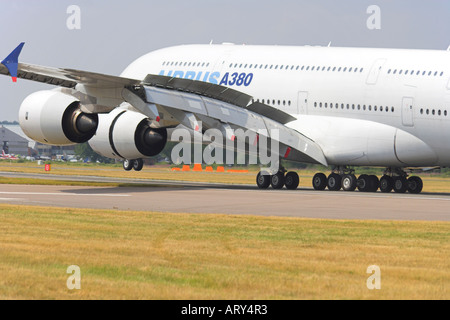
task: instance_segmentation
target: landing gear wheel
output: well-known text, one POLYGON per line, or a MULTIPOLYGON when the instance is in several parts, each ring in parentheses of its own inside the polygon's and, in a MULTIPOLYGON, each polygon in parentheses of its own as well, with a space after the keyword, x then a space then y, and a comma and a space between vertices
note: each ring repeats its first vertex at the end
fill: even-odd
POLYGON ((259 189, 266 189, 270 186, 271 180, 271 176, 269 173, 265 172, 259 172, 256 179, 256 182, 259 189))
POLYGON ((407 179, 407 188, 408 192, 414 194, 418 194, 422 191, 423 187, 423 182, 421 178, 419 177, 414 176, 407 179))
POLYGON ((380 182, 377 176, 375 175, 369 175, 369 192, 376 192, 378 189, 380 185, 380 182))
POLYGON ((277 173, 271 176, 270 184, 271 183, 273 189, 282 189, 285 183, 285 179, 284 174, 283 172, 277 172, 277 173))
POLYGON ((342 178, 339 174, 333 173, 331 173, 328 178, 327 181, 327 185, 329 190, 332 191, 337 191, 341 189, 341 186, 342 178))
POLYGON ((137 159, 133 161, 133 165, 132 166, 135 171, 141 171, 143 167, 144 163, 142 159, 137 159))
POLYGON ((132 170, 134 162, 135 161, 131 160, 125 159, 123 163, 123 166, 124 170, 128 171, 132 170))
POLYGON ((394 178, 394 186, 393 188, 396 193, 405 193, 407 190, 408 186, 408 182, 406 178, 402 176, 398 176, 394 178))
POLYGON ((327 178, 325 174, 321 173, 316 173, 318 174, 315 174, 312 181, 313 187, 316 190, 323 190, 326 188, 327 184, 327 178))
POLYGON ((392 177, 385 175, 380 179, 380 191, 383 193, 390 193, 392 190, 394 186, 394 180, 392 177))
POLYGON ((369 180, 370 180, 369 176, 365 174, 361 174, 363 175, 360 175, 357 181, 357 187, 360 192, 368 192, 370 188, 370 184, 369 180))
POLYGON ((342 184, 342 189, 345 191, 353 191, 356 189, 357 185, 357 180, 355 175, 351 174, 347 174, 343 176, 341 186, 342 184))
POLYGON ((285 184, 286 188, 290 190, 296 190, 299 184, 299 177, 297 173, 295 172, 288 172, 285 177, 285 184))

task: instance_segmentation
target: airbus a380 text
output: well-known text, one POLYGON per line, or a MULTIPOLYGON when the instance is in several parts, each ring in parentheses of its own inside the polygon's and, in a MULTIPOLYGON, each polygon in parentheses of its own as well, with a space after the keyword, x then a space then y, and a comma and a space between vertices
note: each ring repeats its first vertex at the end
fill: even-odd
MULTIPOLYGON (((419 177, 408 176, 412 169, 450 166, 450 51, 319 47, 252 46, 227 44, 217 45, 185 45, 154 51, 132 62, 119 77, 70 69, 44 67, 17 62, 23 43, 0 64, 0 73, 13 76, 13 81, 22 78, 57 85, 56 89, 37 92, 26 98, 19 109, 19 120, 23 131, 35 141, 56 145, 89 142, 95 151, 105 156, 124 160, 124 168, 141 170, 142 159, 159 154, 167 142, 167 130, 181 125, 195 132, 201 120, 203 130, 215 127, 229 140, 228 130, 245 129, 270 138, 270 129, 278 129, 279 158, 293 161, 322 164, 331 168, 332 174, 317 173, 312 180, 314 189, 375 191, 420 193, 424 184, 419 177), (386 168, 381 179, 373 175, 353 175, 356 166, 374 166, 386 168)), ((256 180, 259 188, 296 189, 300 181, 296 172, 288 172, 280 165, 276 172, 259 173, 256 180)))

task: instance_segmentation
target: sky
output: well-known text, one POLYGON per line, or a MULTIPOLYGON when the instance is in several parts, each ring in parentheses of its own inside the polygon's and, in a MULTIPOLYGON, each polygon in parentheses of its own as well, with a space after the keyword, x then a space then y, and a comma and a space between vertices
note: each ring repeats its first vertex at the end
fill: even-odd
MULTIPOLYGON (((168 0, 164 1, 134 0, 121 1, 112 0, 0 0, 0 28, 2 32, 0 48, 0 62, 21 42, 26 43, 19 60, 31 64, 76 69, 118 75, 135 59, 153 50, 180 44, 200 44, 230 42, 238 44, 295 45, 325 45, 352 47, 372 47, 446 50, 450 45, 450 0, 340 0, 278 0, 274 1, 260 0, 168 0), (74 12, 67 9, 73 4, 79 7, 79 20, 74 20, 74 12), (368 10, 372 6, 377 6, 378 12, 368 10)), ((0 120, 17 121, 20 104, 27 96, 35 91, 52 89, 52 86, 19 79, 17 83, 13 83, 9 77, 0 76, 0 120)))

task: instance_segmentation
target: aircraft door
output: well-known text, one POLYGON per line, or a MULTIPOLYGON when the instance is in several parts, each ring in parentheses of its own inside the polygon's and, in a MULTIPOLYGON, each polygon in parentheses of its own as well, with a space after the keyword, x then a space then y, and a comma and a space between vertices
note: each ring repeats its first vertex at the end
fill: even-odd
POLYGON ((402 117, 402 123, 404 126, 408 126, 410 127, 414 126, 414 98, 410 97, 403 97, 402 104, 402 111, 401 109, 402 117))
POLYGON ((308 98, 308 92, 304 91, 300 91, 298 92, 297 109, 297 114, 307 114, 308 98))
POLYGON ((367 84, 372 85, 376 84, 377 81, 380 73, 383 66, 387 60, 388 59, 383 58, 380 58, 375 61, 370 71, 366 80, 366 82, 367 84))

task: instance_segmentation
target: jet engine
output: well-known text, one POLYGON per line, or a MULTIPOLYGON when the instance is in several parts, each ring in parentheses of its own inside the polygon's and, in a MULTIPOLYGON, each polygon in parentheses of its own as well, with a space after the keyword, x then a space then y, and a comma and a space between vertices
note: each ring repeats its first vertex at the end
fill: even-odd
POLYGON ((89 142, 90 145, 94 151, 106 157, 118 159, 139 159, 154 156, 160 153, 165 147, 167 140, 167 130, 164 128, 157 129, 151 128, 151 120, 141 113, 125 109, 117 108, 107 114, 99 114, 99 122, 97 132, 89 142))
POLYGON ((36 92, 28 96, 23 102, 20 108, 19 115, 19 122, 22 129, 27 136, 36 141, 47 144, 63 146, 86 142, 95 134, 98 123, 98 118, 97 114, 89 114, 85 113, 80 110, 80 103, 75 97, 56 91, 45 90, 36 92))

